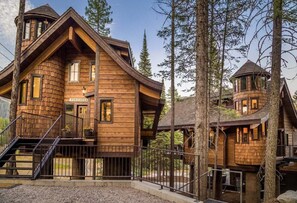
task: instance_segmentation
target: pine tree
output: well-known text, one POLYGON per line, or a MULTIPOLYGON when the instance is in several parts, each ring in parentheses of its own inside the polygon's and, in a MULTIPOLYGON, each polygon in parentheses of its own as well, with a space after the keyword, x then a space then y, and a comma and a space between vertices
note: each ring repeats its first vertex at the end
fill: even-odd
POLYGON ((87 21, 93 29, 95 29, 96 32, 103 36, 108 36, 110 33, 110 28, 106 27, 107 24, 111 24, 113 20, 110 16, 112 14, 111 7, 107 2, 106 0, 88 0, 88 5, 85 9, 85 14, 87 17, 87 21))
POLYGON ((139 72, 146 76, 147 77, 152 77, 151 66, 147 45, 146 32, 144 31, 143 45, 142 50, 140 56, 140 62, 138 64, 138 68, 139 72))

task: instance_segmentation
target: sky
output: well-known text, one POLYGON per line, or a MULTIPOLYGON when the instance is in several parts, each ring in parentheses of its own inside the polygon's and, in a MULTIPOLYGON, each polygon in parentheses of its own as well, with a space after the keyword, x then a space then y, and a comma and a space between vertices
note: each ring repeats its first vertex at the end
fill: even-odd
MULTIPOLYGON (((148 49, 152 66, 152 72, 156 73, 162 68, 157 66, 162 62, 166 55, 163 47, 164 43, 163 39, 157 37, 157 33, 161 28, 164 22, 164 17, 154 11, 153 8, 156 8, 155 0, 107 0, 107 1, 111 7, 113 22, 110 26, 111 30, 111 37, 123 40, 128 41, 133 51, 133 54, 136 59, 136 65, 138 64, 143 42, 143 38, 144 30, 146 30, 148 49)), ((13 60, 13 55, 9 52, 15 53, 14 52, 16 27, 14 23, 14 19, 18 13, 19 0, 0 0, 0 64, 0 70, 3 68, 13 60), (10 52, 7 51, 2 45, 4 45, 10 52), (5 56, 1 55, 2 52, 5 56)), ((80 15, 84 16, 87 0, 26 0, 26 11, 45 4, 49 4, 60 16, 70 7, 74 8, 80 15)), ((283 70, 283 76, 289 79, 297 74, 297 68, 283 70)), ((297 79, 292 80, 287 80, 291 93, 294 93, 297 89, 297 79)), ((252 51, 247 58, 253 61, 257 60, 256 52, 252 51)), ((177 88, 182 96, 186 96, 191 94, 180 91, 188 87, 182 86, 177 88)), ((236 65, 239 67, 248 59, 244 59, 236 65)), ((165 86, 167 90, 171 81, 165 81, 165 86)), ((161 78, 153 78, 156 80, 161 81, 161 78)))

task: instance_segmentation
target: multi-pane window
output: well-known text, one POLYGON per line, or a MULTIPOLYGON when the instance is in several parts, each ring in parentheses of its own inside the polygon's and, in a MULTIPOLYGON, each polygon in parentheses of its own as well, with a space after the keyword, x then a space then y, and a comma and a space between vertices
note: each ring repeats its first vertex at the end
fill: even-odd
POLYGON ((37 23, 36 27, 37 25, 36 30, 36 37, 38 37, 45 31, 46 27, 45 23, 41 21, 37 21, 37 23))
POLYGON ((19 100, 19 104, 26 104, 27 98, 27 83, 28 85, 27 81, 22 81, 20 84, 20 93, 19 100))
POLYGON ((73 62, 75 63, 71 63, 69 69, 69 81, 72 82, 78 82, 79 80, 79 62, 73 62))
POLYGON ((27 22, 26 20, 24 24, 23 35, 23 39, 29 39, 30 37, 30 22, 28 19, 27 22))
POLYGON ((100 101, 100 122, 112 122, 112 99, 103 99, 101 100, 100 101))
POLYGON ((247 78, 245 77, 241 77, 241 91, 247 90, 247 78))
POLYGON ((39 99, 41 98, 42 84, 41 85, 42 80, 41 76, 33 76, 32 79, 31 94, 31 98, 34 99, 39 99))
POLYGON ((248 127, 243 127, 242 132, 242 143, 248 143, 248 137, 249 131, 248 127))
POLYGON ((95 79, 95 69, 96 65, 95 67, 95 62, 93 62, 91 63, 90 72, 90 81, 94 81, 95 79))
POLYGON ((238 92, 238 85, 239 87, 238 82, 240 82, 236 79, 235 78, 234 85, 234 92, 238 92))
POLYGON ((248 110, 248 108, 247 103, 248 103, 246 99, 245 99, 241 101, 241 104, 242 114, 247 114, 248 110))
POLYGON ((253 75, 251 77, 251 90, 256 90, 257 88, 257 76, 253 75))
POLYGON ((252 98, 251 101, 251 109, 258 109, 258 99, 256 98, 252 98))

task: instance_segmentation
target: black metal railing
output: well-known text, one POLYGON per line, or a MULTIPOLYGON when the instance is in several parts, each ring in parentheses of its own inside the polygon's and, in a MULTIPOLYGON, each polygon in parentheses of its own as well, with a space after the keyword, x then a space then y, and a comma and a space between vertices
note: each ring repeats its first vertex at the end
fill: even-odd
POLYGON ((32 151, 33 162, 32 163, 32 178, 35 179, 39 175, 41 170, 52 155, 53 152, 60 139, 61 131, 62 119, 62 115, 60 115, 52 125, 41 138, 32 151))
POLYGON ((63 114, 62 120, 62 132, 61 137, 64 138, 82 138, 83 136, 84 123, 84 119, 79 117, 68 114, 63 114))

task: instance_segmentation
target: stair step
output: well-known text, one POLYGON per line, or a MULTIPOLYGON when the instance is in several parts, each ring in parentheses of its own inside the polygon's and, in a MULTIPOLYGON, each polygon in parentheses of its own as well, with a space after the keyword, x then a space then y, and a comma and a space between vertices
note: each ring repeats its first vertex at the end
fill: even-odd
POLYGON ((20 154, 6 154, 6 156, 32 156, 33 154, 32 153, 28 154, 18 153, 20 154))
POLYGON ((7 167, 1 167, 0 169, 4 170, 2 169, 6 170, 8 169, 11 170, 32 170, 32 167, 9 167, 5 166, 7 167))
POLYGON ((32 176, 33 175, 10 175, 0 174, 0 178, 30 178, 31 180, 32 176))
MULTIPOLYGON (((33 163, 33 161, 31 160, 0 160, 0 162, 4 162, 17 163, 33 163)), ((38 163, 36 160, 35 163, 38 163)))

